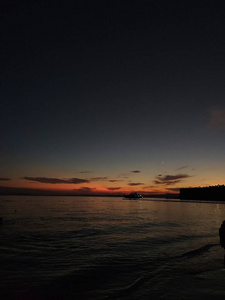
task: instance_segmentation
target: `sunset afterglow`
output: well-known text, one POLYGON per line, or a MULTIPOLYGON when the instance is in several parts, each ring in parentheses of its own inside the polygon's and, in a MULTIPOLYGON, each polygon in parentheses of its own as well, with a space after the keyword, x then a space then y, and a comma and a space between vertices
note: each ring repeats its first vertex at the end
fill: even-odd
POLYGON ((38 190, 46 190, 69 194, 122 194, 136 191, 145 194, 178 193, 180 187, 216 185, 225 183, 225 162, 224 158, 225 134, 224 43, 224 30, 221 30, 224 17, 221 8, 214 14, 210 5, 203 6, 174 1, 159 5, 154 1, 144 3, 112 1, 75 3, 73 8, 68 4, 55 5, 53 9, 48 6, 35 4, 31 2, 24 6, 16 2, 4 12, 3 24, 3 55, 4 59, 1 70, 3 75, 0 117, 1 127, 1 144, 0 193, 27 192, 23 189, 32 189, 34 194, 38 190))

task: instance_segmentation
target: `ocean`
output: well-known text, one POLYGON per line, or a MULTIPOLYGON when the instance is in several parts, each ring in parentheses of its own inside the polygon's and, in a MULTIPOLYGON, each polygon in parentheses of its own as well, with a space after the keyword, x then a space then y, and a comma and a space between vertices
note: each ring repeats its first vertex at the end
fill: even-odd
POLYGON ((219 242, 218 230, 225 217, 225 203, 197 201, 183 201, 176 199, 157 199, 127 200, 117 197, 87 197, 0 196, 0 215, 3 219, 0 229, 0 299, 100 299, 225 299, 225 270, 223 264, 224 249, 220 247, 219 242))

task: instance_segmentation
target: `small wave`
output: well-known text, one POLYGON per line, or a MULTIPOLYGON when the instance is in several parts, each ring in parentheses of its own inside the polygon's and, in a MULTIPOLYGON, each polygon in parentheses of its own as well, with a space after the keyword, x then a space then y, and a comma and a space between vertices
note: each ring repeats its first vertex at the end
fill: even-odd
POLYGON ((118 297, 120 297, 126 295, 126 294, 131 292, 143 284, 148 280, 148 276, 142 276, 136 280, 131 284, 121 289, 112 295, 108 296, 105 298, 103 299, 105 300, 114 299, 118 297))
POLYGON ((194 250, 186 252, 178 257, 191 257, 201 254, 206 251, 207 251, 211 248, 215 246, 219 246, 219 244, 207 244, 203 246, 194 250))
POLYGON ((107 296, 104 300, 117 299, 118 297, 127 296, 129 293, 134 291, 147 282, 147 281, 152 280, 158 276, 161 273, 170 265, 171 261, 171 260, 180 258, 187 257, 187 258, 196 256, 201 254, 207 251, 211 248, 217 246, 219 246, 219 244, 207 244, 197 249, 186 252, 180 255, 175 257, 171 257, 169 261, 163 260, 161 261, 161 265, 154 270, 156 271, 149 273, 147 273, 139 278, 129 285, 119 290, 111 295, 107 296))

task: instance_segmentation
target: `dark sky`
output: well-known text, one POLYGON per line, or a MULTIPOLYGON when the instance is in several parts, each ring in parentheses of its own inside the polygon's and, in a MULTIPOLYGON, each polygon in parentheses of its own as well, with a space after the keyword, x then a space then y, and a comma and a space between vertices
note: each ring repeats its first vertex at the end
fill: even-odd
POLYGON ((172 187, 196 184, 200 185, 224 183, 225 179, 225 37, 225 1, 122 1, 12 1, 1 1, 2 61, 0 126, 1 130, 1 178, 8 178, 7 184, 13 186, 24 186, 31 183, 23 177, 66 178, 83 178, 82 172, 91 172, 90 176, 86 175, 90 188, 103 189, 115 188, 126 189, 130 183, 141 183, 141 188, 160 189, 165 188, 165 182, 156 183, 156 178, 161 173, 179 177, 179 183, 171 182, 172 187), (98 186, 90 179, 97 177, 117 178, 134 170, 141 170, 135 176, 114 184, 98 180, 98 186), (179 169, 185 166, 184 174, 180 174, 179 169))

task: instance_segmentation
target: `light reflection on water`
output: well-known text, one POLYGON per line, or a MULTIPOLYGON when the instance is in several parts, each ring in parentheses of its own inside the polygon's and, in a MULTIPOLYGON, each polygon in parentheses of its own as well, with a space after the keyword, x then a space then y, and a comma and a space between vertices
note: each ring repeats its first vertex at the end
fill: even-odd
MULTIPOLYGON (((202 247, 206 244, 218 244, 218 229, 225 216, 225 205, 216 203, 205 203, 173 201, 146 199, 140 201, 126 200, 114 197, 44 197, 16 196, 6 197, 0 196, 0 207, 1 215, 4 219, 3 225, 0 229, 2 267, 0 271, 3 279, 0 286, 4 291, 6 298, 8 292, 43 285, 60 286, 60 293, 72 299, 76 293, 90 299, 112 293, 130 284, 140 277, 144 277, 144 282, 151 280, 151 288, 143 282, 144 289, 142 297, 137 287, 136 294, 143 299, 145 293, 154 295, 154 290, 158 289, 159 281, 164 282, 165 289, 170 289, 171 281, 180 272, 190 274, 203 270, 210 270, 222 264, 222 254, 221 249, 218 245, 203 254, 204 256, 181 259, 175 259, 186 252, 202 247), (76 282, 76 292, 70 284, 76 282), (174 258, 173 264, 167 260, 174 258), (83 289, 85 285, 85 296, 83 289)), ((160 297, 165 297, 166 290, 160 297)))

